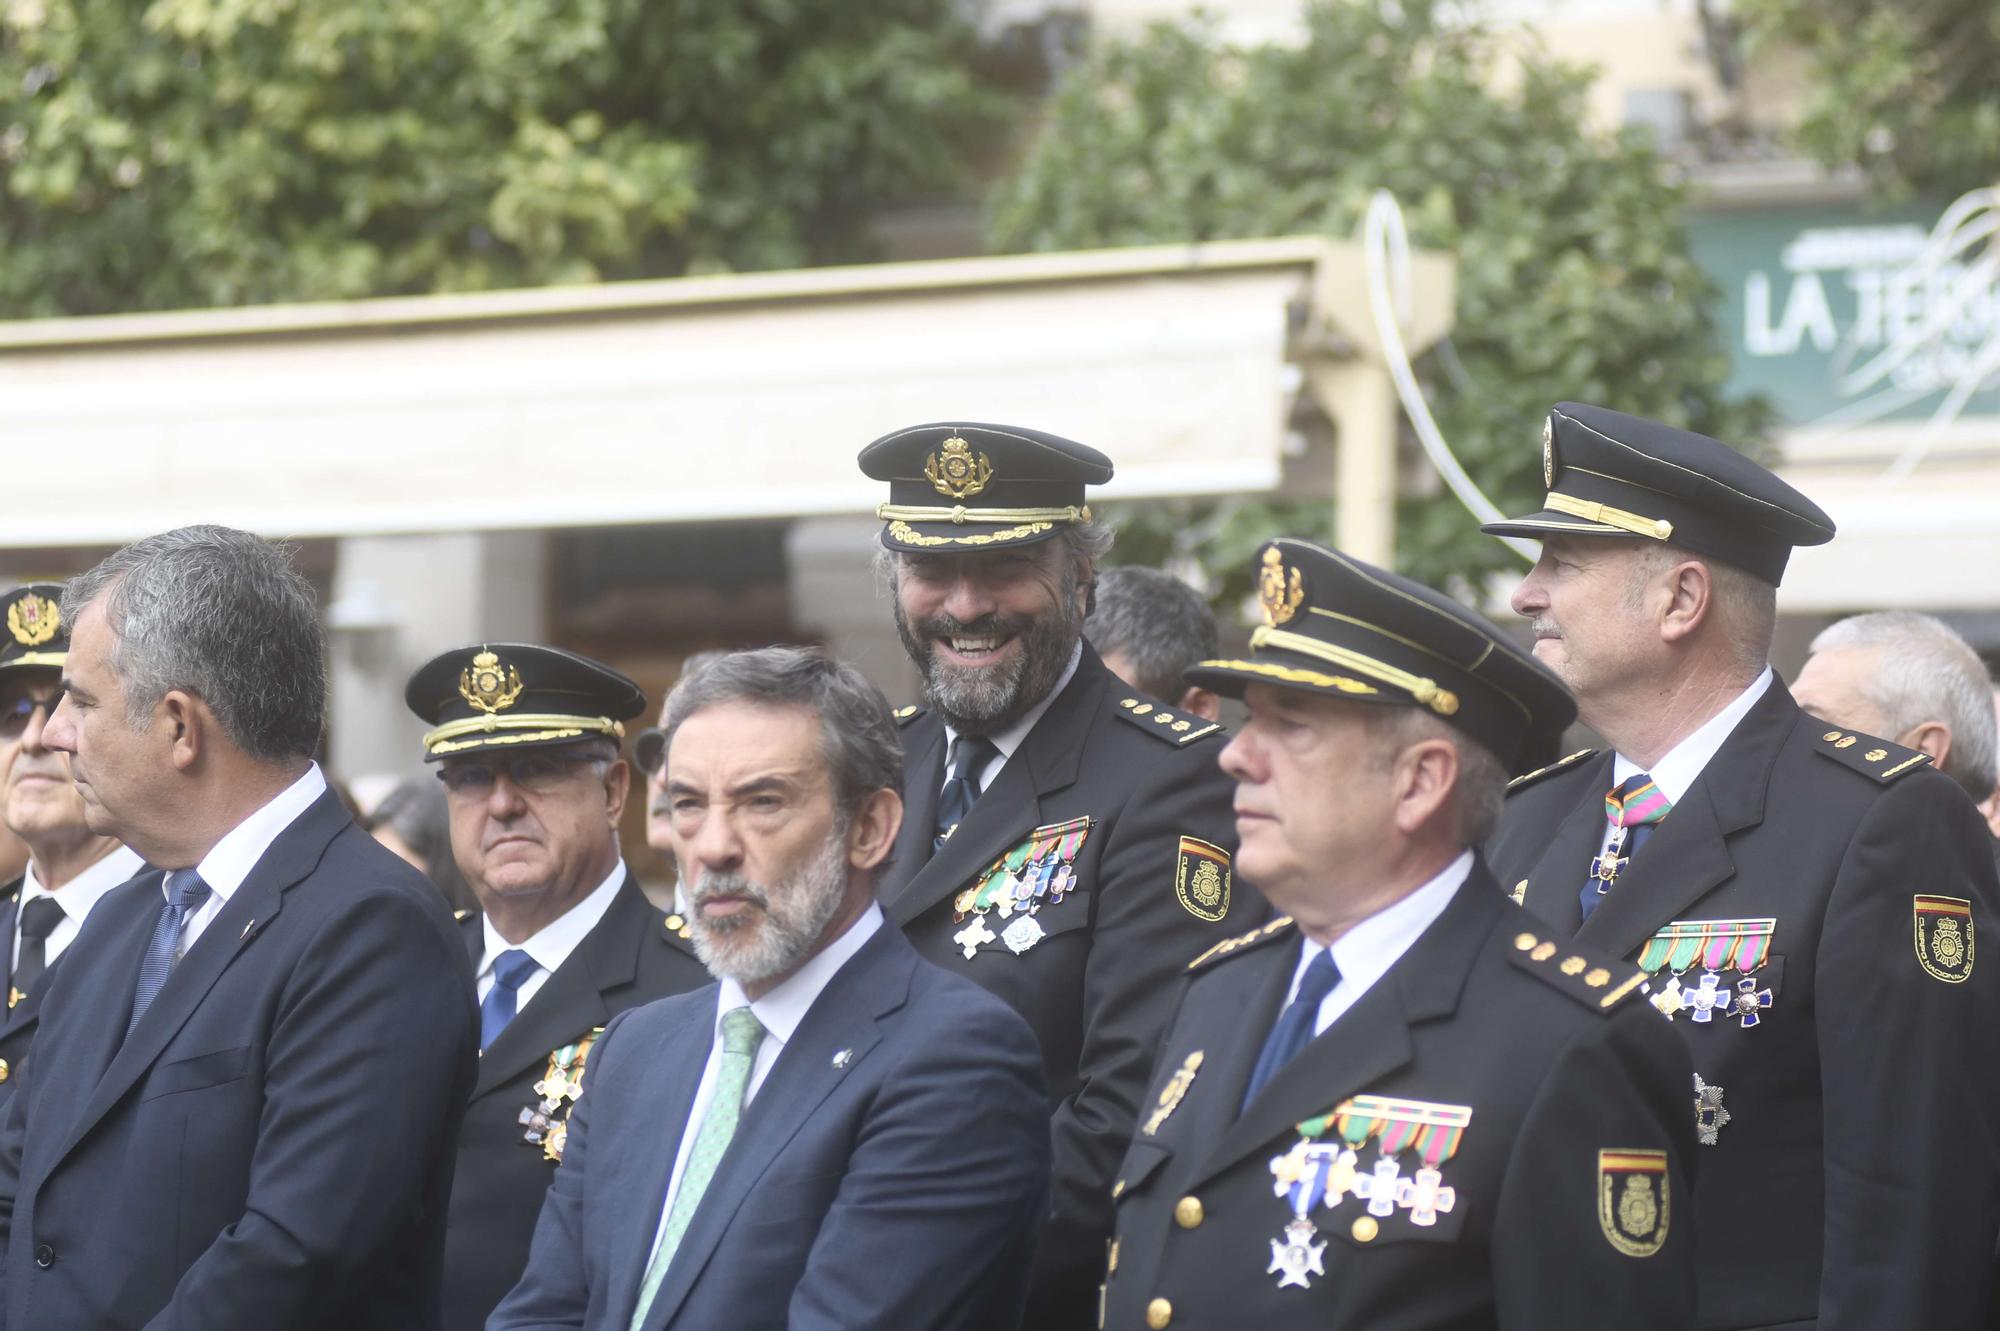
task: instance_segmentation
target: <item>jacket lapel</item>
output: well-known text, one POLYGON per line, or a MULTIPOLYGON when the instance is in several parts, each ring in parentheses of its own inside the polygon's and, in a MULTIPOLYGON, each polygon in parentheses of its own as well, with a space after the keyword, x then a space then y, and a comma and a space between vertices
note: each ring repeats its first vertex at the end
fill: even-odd
MULTIPOLYGON (((1586 777, 1578 778, 1585 794, 1560 822, 1543 853, 1530 870, 1521 905, 1566 936, 1575 936, 1582 921, 1579 896, 1602 842, 1606 825, 1602 793, 1609 788, 1614 755, 1608 750, 1585 764, 1586 777)), ((1516 884, 1502 883, 1502 889, 1511 892, 1516 884)))
POLYGON ((0 969, 6 972, 10 996, 12 991, 15 929, 18 913, 22 880, 17 879, 5 898, 0 900, 0 950, 0 969))
POLYGON ((878 894, 886 899, 898 894, 925 866, 932 854, 937 802, 944 777, 945 742, 942 722, 933 714, 912 724, 924 733, 911 735, 905 757, 904 816, 890 859, 879 876, 878 894))
MULTIPOLYGON (((1266 1084, 1198 1167, 1190 1185, 1199 1185, 1251 1155, 1269 1150, 1273 1141, 1295 1134, 1295 1124, 1362 1092, 1412 1061, 1411 1027, 1454 1013, 1474 956, 1501 911, 1496 885, 1482 862, 1477 862, 1444 911, 1379 981, 1266 1084)), ((1234 1091, 1240 1100, 1243 1082, 1234 1091)))
POLYGON ((958 828, 930 860, 887 899, 886 910, 892 922, 902 925, 965 887, 1038 824, 1040 799, 1068 787, 1075 782, 1091 716, 1098 709, 1109 674, 1086 642, 1075 675, 1041 717, 958 828))
MULTIPOLYGON (((284 892, 307 876, 318 865, 331 839, 352 821, 338 797, 330 788, 278 835, 242 883, 177 964, 144 1016, 123 1042, 90 1097, 57 1159, 66 1154, 142 1078, 236 956, 257 938, 280 911, 284 892)), ((129 1010, 119 1010, 100 1025, 121 1028, 129 1010)), ((142 941, 134 960, 133 973, 147 945, 142 941)), ((149 941, 156 914, 143 933, 149 941)))
POLYGON ((611 1014, 603 994, 635 981, 639 951, 652 910, 628 872, 604 915, 480 1057, 473 1098, 481 1097, 594 1027, 605 1025, 611 1014))
POLYGON ((1647 939, 1736 872, 1726 838, 1761 821, 1775 762, 1800 713, 1783 682, 1775 679, 1713 756, 1694 783, 1628 865, 1576 937, 1620 956, 1631 956, 1647 939))
POLYGON ((917 956, 895 928, 885 922, 824 988, 778 1058, 741 1121, 687 1229, 645 1321, 646 1331, 659 1331, 670 1323, 752 1188, 842 1080, 855 1076, 881 1037, 880 1020, 906 1004, 917 956), (836 1068, 829 1051, 845 1049, 853 1056, 836 1068))

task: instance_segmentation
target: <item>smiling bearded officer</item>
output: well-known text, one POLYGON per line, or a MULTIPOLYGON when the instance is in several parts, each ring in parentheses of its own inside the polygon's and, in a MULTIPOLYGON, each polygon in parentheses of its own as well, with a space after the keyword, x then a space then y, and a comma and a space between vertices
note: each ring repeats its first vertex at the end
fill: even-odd
POLYGON ((890 485, 881 538, 893 576, 898 631, 922 675, 928 707, 901 711, 909 810, 878 888, 886 910, 926 958, 978 981, 1025 1015, 1040 1041, 1055 1107, 1053 1208, 1034 1271, 1027 1326, 1057 1331, 1095 1324, 1095 1292, 1109 1235, 1111 1174, 1130 1134, 1179 968, 1200 950, 1266 917, 1263 901, 1232 883, 1230 785, 1214 765, 1222 728, 1124 688, 1082 638, 1096 566, 1112 537, 1085 505, 1085 485, 1108 481, 1112 463, 1094 449, 1038 431, 963 422, 909 427, 872 442, 859 456, 863 472, 890 485))
POLYGON ((1265 617, 1246 659, 1210 660, 1187 672, 1191 683, 1245 699, 1250 719, 1220 756, 1235 783, 1240 871, 1290 916, 1218 945, 1190 966, 1137 1136, 1118 1174, 1117 1235, 1108 1264, 1105 1327, 1340 1331, 1684 1331, 1693 1315, 1692 1230, 1683 1217, 1694 1138, 1687 1111, 1688 1056, 1643 998, 1643 978, 1629 966, 1548 939, 1546 926, 1505 900, 1474 850, 1499 810, 1506 770, 1525 744, 1570 722, 1575 707, 1559 683, 1481 619, 1425 587, 1302 541, 1266 545, 1258 565, 1265 617))
POLYGON ((634 682, 606 665, 560 648, 497 642, 446 651, 414 673, 405 692, 409 708, 431 725, 423 746, 446 789, 454 858, 482 907, 458 920, 481 998, 482 1053, 459 1144, 446 1237, 444 1276, 444 1331, 478 1331, 526 1266, 537 1216, 566 1141, 568 1116, 584 1090, 591 1052, 607 1021, 629 1007, 699 987, 710 978, 681 934, 686 922, 653 909, 622 859, 617 828, 631 784, 620 745, 625 723, 641 715, 647 700, 634 682))

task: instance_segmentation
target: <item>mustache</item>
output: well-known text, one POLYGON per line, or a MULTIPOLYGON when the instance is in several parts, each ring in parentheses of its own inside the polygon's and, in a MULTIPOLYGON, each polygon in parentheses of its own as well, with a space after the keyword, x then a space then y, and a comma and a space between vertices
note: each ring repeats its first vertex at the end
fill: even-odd
POLYGON ((980 616, 972 620, 962 620, 943 611, 915 621, 915 629, 928 637, 968 636, 977 637, 992 636, 997 637, 1018 636, 1034 625, 1032 617, 1022 615, 1004 616, 996 612, 980 616))
POLYGON ((1558 624, 1551 616, 1537 616, 1530 621, 1529 627, 1532 634, 1537 637, 1562 637, 1561 631, 1558 624))
POLYGON ((760 909, 768 911, 769 895, 765 889, 738 873, 712 873, 703 875, 693 886, 689 894, 689 906, 696 909, 720 895, 744 899, 760 909))

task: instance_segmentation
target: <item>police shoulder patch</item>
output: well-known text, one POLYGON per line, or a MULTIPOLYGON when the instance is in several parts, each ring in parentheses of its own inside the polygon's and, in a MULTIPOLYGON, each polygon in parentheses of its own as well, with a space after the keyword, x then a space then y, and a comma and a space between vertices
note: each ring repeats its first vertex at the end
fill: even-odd
POLYGON ((1253 930, 1219 942, 1206 950, 1189 963, 1187 970, 1194 971, 1288 934, 1293 924, 1291 916, 1280 916, 1253 930))
POLYGON ((1815 732, 1814 751, 1886 785, 1931 763, 1930 755, 1864 733, 1832 726, 1807 717, 1812 724, 1825 727, 1815 732))
POLYGON ((1208 923, 1217 923, 1226 918, 1231 906, 1232 878, 1230 853, 1221 847, 1192 836, 1181 836, 1174 870, 1177 901, 1192 915, 1208 923))
POLYGON ((1140 696, 1126 696, 1119 700, 1116 711, 1120 717, 1165 742, 1179 746, 1188 744, 1222 732, 1223 727, 1202 717, 1182 714, 1140 696))
POLYGON ((1559 773, 1584 760, 1593 757, 1598 751, 1594 749, 1585 749, 1568 755, 1548 765, 1514 778, 1507 784, 1507 793, 1511 794, 1546 777, 1559 773))
POLYGON ((899 727, 905 726, 925 714, 926 708, 913 704, 900 707, 894 709, 892 714, 899 727))
POLYGON ((1518 931, 1507 946, 1507 955, 1514 964, 1590 1008, 1607 1012, 1614 1010, 1636 995, 1647 992, 1647 974, 1621 962, 1602 960, 1532 931, 1518 931))

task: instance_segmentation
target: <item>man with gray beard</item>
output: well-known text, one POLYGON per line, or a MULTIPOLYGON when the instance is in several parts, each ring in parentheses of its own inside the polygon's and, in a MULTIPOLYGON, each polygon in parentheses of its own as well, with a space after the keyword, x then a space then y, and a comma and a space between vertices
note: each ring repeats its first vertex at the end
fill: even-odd
POLYGON ((922 675, 927 706, 901 710, 909 812, 880 884, 883 907, 926 958, 975 979, 1025 1015, 1038 1036, 1053 1097, 1054 1189, 1025 1324, 1041 1331, 1094 1327, 1111 1226, 1113 1177, 1134 1125, 1181 968, 1211 945, 1260 922, 1269 912, 1256 892, 1232 884, 1232 784, 1215 763, 1224 738, 1219 725, 1125 688, 1082 637, 1098 566, 1112 539, 1085 504, 1085 486, 1110 480, 1113 465, 1098 451, 1038 430, 960 422, 909 427, 872 442, 859 456, 863 472, 890 485, 879 514, 899 634, 922 675))
POLYGON ((719 983, 621 1013, 598 1039, 589 1091, 572 1109, 564 1158, 541 1213, 526 1274, 491 1319, 488 1331, 660 1331, 716 1327, 895 1328, 899 1331, 1010 1331, 1020 1319, 1027 1270, 1048 1187, 1047 1105, 1033 1036, 1021 1018, 976 986, 922 961, 875 903, 875 874, 894 843, 902 814, 900 749, 886 699, 854 670, 817 652, 774 648, 708 659, 685 675, 669 697, 660 732, 665 817, 695 950, 719 983))

